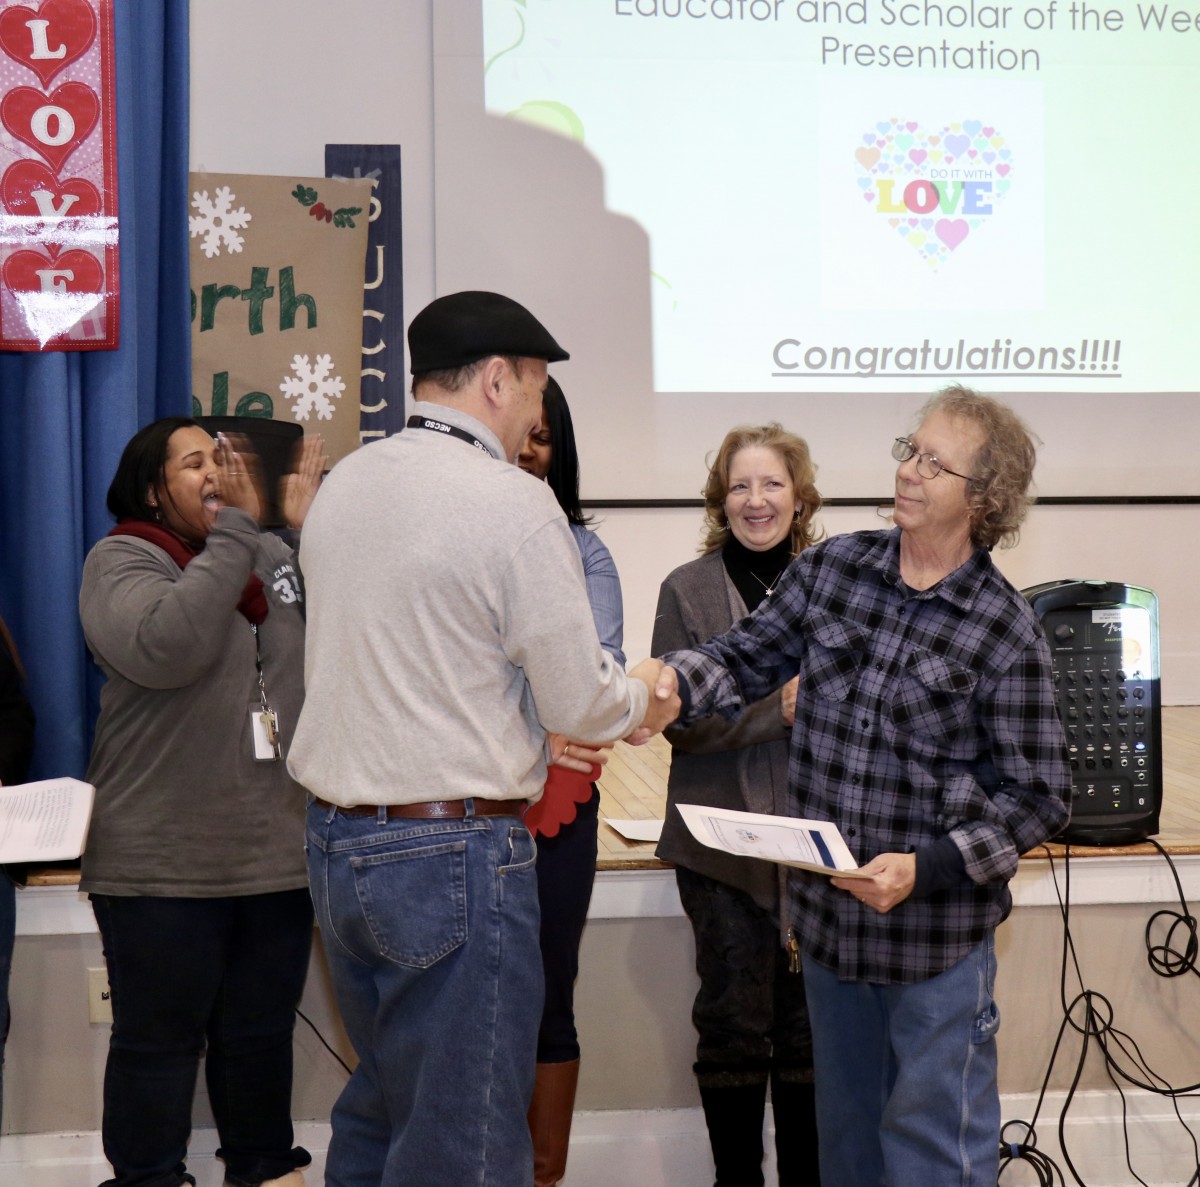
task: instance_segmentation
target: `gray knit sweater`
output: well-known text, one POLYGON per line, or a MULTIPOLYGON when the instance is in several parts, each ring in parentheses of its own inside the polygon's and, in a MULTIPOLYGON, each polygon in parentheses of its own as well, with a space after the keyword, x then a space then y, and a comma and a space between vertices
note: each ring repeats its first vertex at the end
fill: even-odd
POLYGON ((628 735, 644 716, 647 694, 600 646, 584 584, 579 552, 564 516, 549 488, 503 459, 500 442, 482 423, 451 407, 418 401, 411 411, 463 428, 485 447, 418 427, 368 445, 341 461, 328 476, 306 519, 301 555, 308 597, 307 699, 289 762, 296 779, 322 799, 347 806, 466 798, 537 799, 545 782, 545 731, 585 740, 608 741, 628 735))

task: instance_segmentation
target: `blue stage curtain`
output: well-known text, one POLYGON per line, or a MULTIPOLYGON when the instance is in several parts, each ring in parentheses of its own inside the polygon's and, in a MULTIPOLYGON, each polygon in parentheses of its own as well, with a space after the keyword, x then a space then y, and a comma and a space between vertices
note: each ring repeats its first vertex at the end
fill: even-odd
POLYGON ((123 446, 138 428, 158 416, 190 413, 190 302, 188 285, 187 176, 188 148, 188 0, 114 0, 120 255, 120 347, 115 351, 24 353, 0 352, 0 609, 12 629, 26 667, 38 723, 32 778, 84 774, 101 680, 87 653, 78 618, 78 590, 85 553, 112 525, 104 500, 123 446))

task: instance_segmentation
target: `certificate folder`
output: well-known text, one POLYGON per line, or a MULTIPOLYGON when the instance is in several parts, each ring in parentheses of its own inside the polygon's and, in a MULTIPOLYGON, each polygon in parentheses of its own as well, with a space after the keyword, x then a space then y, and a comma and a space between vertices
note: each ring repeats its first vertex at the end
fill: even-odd
POLYGON ((837 827, 833 823, 685 804, 676 806, 695 839, 709 847, 740 856, 752 857, 831 876, 864 878, 869 876, 861 873, 837 827))

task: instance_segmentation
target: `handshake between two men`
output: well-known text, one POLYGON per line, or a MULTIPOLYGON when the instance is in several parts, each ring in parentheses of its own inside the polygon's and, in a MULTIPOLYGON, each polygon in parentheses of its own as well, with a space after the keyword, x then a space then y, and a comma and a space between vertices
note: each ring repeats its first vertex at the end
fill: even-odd
MULTIPOLYGON (((643 682, 648 692, 647 708, 641 723, 625 740, 633 745, 642 745, 677 719, 681 710, 677 673, 675 669, 654 658, 646 658, 628 671, 629 678, 643 682)), ((584 774, 589 774, 595 764, 603 765, 607 762, 611 745, 597 745, 569 740, 562 735, 552 734, 550 740, 552 761, 555 765, 584 774)))

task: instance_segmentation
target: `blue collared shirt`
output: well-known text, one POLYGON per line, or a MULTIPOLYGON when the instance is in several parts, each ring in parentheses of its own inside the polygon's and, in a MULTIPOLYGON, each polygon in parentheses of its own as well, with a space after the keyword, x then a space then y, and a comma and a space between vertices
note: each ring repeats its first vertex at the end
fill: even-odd
POLYGON ((805 952, 843 978, 884 984, 922 981, 954 965, 1006 916, 1012 904, 1007 884, 1016 871, 1018 855, 1057 833, 1069 819, 1070 777, 1065 741, 1055 703, 1049 651, 1040 626, 1025 600, 1000 574, 983 548, 931 589, 912 592, 899 577, 899 529, 836 536, 799 556, 757 612, 696 650, 665 655, 687 686, 687 721, 715 711, 732 716, 798 674, 800 679, 796 718, 790 742, 789 784, 796 816, 835 822, 860 865, 884 852, 913 852, 951 840, 961 854, 966 878, 926 896, 911 896, 887 914, 879 914, 819 875, 799 873, 792 879, 792 921, 805 952))
POLYGON ((580 552, 588 598, 601 646, 610 653, 621 667, 625 667, 626 659, 623 649, 623 607, 621 586, 616 566, 610 552, 593 530, 583 525, 571 524, 571 530, 580 552))

